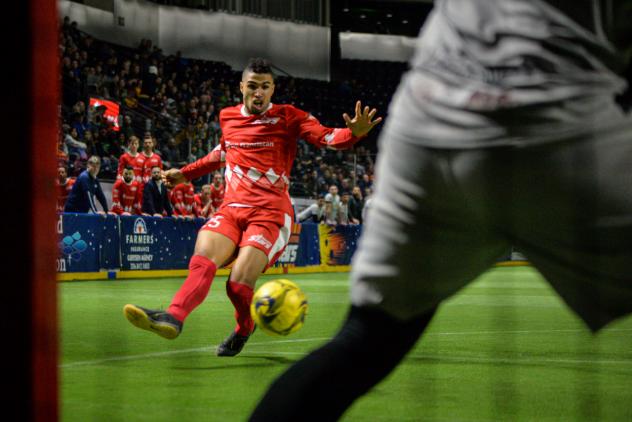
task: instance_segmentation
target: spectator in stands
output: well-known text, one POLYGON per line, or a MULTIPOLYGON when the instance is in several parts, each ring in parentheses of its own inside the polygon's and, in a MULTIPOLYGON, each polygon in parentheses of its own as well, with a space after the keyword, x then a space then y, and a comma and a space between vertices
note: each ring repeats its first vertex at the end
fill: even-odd
POLYGON ((178 184, 172 189, 170 197, 173 211, 173 216, 191 219, 195 217, 194 206, 195 203, 194 198, 194 189, 191 181, 186 181, 188 182, 178 184))
POLYGON ((206 184, 201 187, 200 193, 194 195, 195 209, 194 207, 196 216, 202 218, 206 219, 210 217, 214 212, 211 196, 211 184, 206 184))
POLYGON ((165 145, 162 150, 162 154, 163 164, 166 169, 183 166, 187 161, 182 159, 180 148, 173 136, 171 136, 165 145))
POLYGON ((156 144, 155 136, 154 138, 150 133, 146 133, 143 140, 143 151, 140 155, 142 156, 143 160, 143 181, 146 183, 153 178, 153 167, 159 167, 162 171, 163 165, 161 157, 156 153, 154 151, 156 144))
POLYGON ((334 206, 331 197, 328 197, 327 193, 324 198, 325 206, 325 214, 323 222, 325 224, 333 226, 338 224, 338 216, 337 214, 338 208, 334 206))
POLYGON ((117 179, 121 179, 124 171, 127 167, 131 166, 134 174, 134 179, 140 183, 143 182, 144 159, 138 151, 140 143, 139 138, 133 135, 129 137, 127 151, 120 156, 117 174, 117 179))
POLYGON ((316 201, 300 212, 297 217, 297 221, 301 222, 305 222, 310 221, 316 223, 324 223, 326 214, 325 198, 325 194, 319 194, 316 201))
POLYGON ((367 187, 366 191, 363 210, 362 211, 362 219, 364 223, 366 222, 367 214, 368 210, 370 209, 372 198, 372 189, 367 187))
POLYGON ((64 141, 68 149, 68 154, 70 161, 82 160, 83 161, 87 160, 87 145, 79 140, 77 129, 73 127, 74 128, 70 128, 69 132, 65 134, 64 141))
POLYGON ((352 222, 349 215, 349 206, 350 194, 347 190, 342 193, 339 209, 338 216, 338 224, 346 225, 351 224, 358 224, 352 222))
POLYGON ((63 212, 65 205, 66 201, 75 182, 75 178, 68 177, 66 167, 60 166, 58 169, 58 177, 56 181, 57 195, 57 212, 63 212))
POLYGON ((77 178, 67 199, 64 210, 65 212, 86 213, 90 212, 94 213, 105 214, 105 211, 97 210, 96 200, 98 200, 103 210, 109 209, 106 199, 97 176, 100 170, 101 162, 99 156, 91 156, 87 162, 87 170, 83 171, 77 178))
POLYGON ((130 165, 128 165, 123 172, 122 178, 117 180, 114 184, 112 190, 112 207, 110 211, 115 214, 122 215, 141 215, 142 199, 142 184, 135 180, 134 179, 134 168, 130 165))
POLYGON ((364 194, 365 198, 367 195, 367 189, 372 189, 373 183, 368 173, 364 173, 366 174, 363 174, 361 179, 358 181, 358 185, 361 189, 364 194))
POLYGON ((170 216, 172 215, 172 209, 166 186, 163 184, 161 175, 163 170, 158 166, 154 166, 151 170, 151 178, 144 186, 142 198, 142 212, 143 214, 157 217, 170 216))
POLYGON ((326 220, 328 224, 337 224, 339 217, 339 211, 341 202, 340 197, 338 194, 339 190, 337 184, 330 184, 328 192, 325 197, 325 202, 330 204, 327 208, 326 220))
MULTIPOLYGON (((103 127, 98 130, 98 139, 95 139, 94 143, 96 154, 100 156, 102 163, 102 172, 112 178, 116 178, 118 163, 118 159, 121 153, 116 133, 103 127)), ((90 132, 86 132, 87 135, 90 132)))
POLYGON ((351 197, 349 201, 349 216, 352 224, 362 224, 363 220, 362 216, 363 212, 364 205, 364 201, 360 187, 356 185, 352 188, 351 197))

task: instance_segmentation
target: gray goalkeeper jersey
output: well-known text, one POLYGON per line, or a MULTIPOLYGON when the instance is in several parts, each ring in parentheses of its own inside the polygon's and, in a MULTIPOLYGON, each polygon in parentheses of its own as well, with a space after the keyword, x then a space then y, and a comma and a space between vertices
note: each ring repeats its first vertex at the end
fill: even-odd
MULTIPOLYGON (((397 95, 411 97, 394 102, 393 107, 407 107, 409 118, 391 124, 414 137, 417 143, 433 147, 461 148, 555 141, 572 126, 580 130, 612 118, 621 118, 612 99, 626 89, 625 81, 617 75, 623 66, 623 62, 597 21, 591 31, 543 0, 437 0, 433 11, 422 29, 411 65, 412 70, 406 75, 397 95), (465 138, 459 129, 468 131, 465 138), (509 127, 514 128, 511 134, 505 130, 509 127), (418 136, 422 125, 424 136, 418 136), (415 121, 410 129, 403 128, 415 121)), ((589 7, 597 1, 579 0, 574 7, 589 7)))

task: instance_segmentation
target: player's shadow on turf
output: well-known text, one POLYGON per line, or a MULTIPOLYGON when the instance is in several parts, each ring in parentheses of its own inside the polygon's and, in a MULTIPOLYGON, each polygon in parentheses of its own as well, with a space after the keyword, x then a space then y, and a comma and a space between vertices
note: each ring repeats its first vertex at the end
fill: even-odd
POLYGON ((284 357, 259 355, 246 355, 242 357, 263 359, 269 362, 264 362, 242 363, 234 365, 200 366, 202 367, 172 367, 176 370, 207 370, 230 369, 250 368, 267 367, 275 365, 288 365, 297 361, 297 359, 292 359, 284 357))

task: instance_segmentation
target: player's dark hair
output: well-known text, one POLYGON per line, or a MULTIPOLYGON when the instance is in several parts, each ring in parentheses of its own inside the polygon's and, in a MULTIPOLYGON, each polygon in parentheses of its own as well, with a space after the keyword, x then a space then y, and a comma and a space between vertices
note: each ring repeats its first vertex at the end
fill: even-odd
POLYGON ((134 170, 133 166, 129 165, 128 164, 125 168, 125 170, 132 170, 132 171, 134 170))
POLYGON ((262 58, 251 58, 245 68, 242 74, 242 79, 244 74, 247 72, 251 72, 259 74, 270 74, 274 79, 274 76, 271 63, 266 59, 262 58))

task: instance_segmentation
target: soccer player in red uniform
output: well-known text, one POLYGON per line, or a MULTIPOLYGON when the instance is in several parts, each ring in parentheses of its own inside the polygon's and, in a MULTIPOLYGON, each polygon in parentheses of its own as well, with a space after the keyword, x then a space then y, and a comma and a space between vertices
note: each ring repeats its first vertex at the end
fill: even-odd
POLYGON ((177 217, 194 218, 195 214, 194 208, 195 204, 193 187, 190 181, 186 181, 175 186, 171 192, 171 201, 173 208, 173 215, 177 217))
POLYGON ((69 178, 67 175, 67 171, 65 167, 61 166, 58 169, 58 179, 56 180, 57 194, 57 212, 64 212, 65 203, 68 196, 75 182, 75 178, 69 178))
POLYGON ((196 216, 206 219, 210 217, 214 212, 211 194, 211 185, 207 184, 202 186, 199 194, 194 194, 194 200, 195 206, 194 208, 196 216))
POLYGON ((240 352, 254 329, 254 323, 250 315, 250 306, 256 281, 259 275, 275 262, 282 253, 290 237, 293 211, 288 192, 290 171, 297 151, 297 139, 301 138, 316 146, 337 149, 349 148, 368 133, 382 118, 373 119, 377 110, 362 109, 360 102, 356 103, 354 118, 342 114, 347 128, 330 128, 322 126, 315 117, 290 105, 277 105, 270 102, 275 87, 270 64, 264 59, 253 59, 243 72, 240 87, 244 103, 223 109, 220 114, 220 124, 223 134, 219 145, 207 156, 181 169, 171 169, 165 172, 164 179, 169 186, 198 178, 225 165, 226 190, 224 200, 220 208, 199 231, 194 252, 189 264, 189 273, 167 310, 152 310, 129 304, 124 307, 125 316, 134 325, 170 339, 177 337, 186 318, 206 298, 217 269, 235 259, 226 287, 227 294, 235 308, 236 329, 217 347, 217 356, 234 356, 240 352))
POLYGON ((148 182, 151 178, 151 169, 156 166, 163 170, 163 165, 161 157, 157 153, 153 152, 156 145, 155 140, 151 135, 152 134, 147 133, 144 138, 143 143, 143 151, 139 155, 143 160, 143 167, 142 178, 144 183, 148 182))
POLYGON ((133 135, 129 137, 128 146, 128 151, 124 153, 120 156, 117 174, 117 180, 122 179, 124 170, 129 166, 132 166, 134 174, 134 179, 139 182, 142 182, 143 170, 145 158, 138 151, 140 143, 139 138, 133 135))
POLYGON ((141 215, 142 193, 142 183, 134 179, 134 169, 131 165, 123 170, 122 179, 117 180, 112 187, 112 206, 109 212, 119 215, 141 215))
POLYGON ((213 177, 213 181, 211 185, 211 198, 213 210, 211 211, 214 213, 219 209, 222 203, 224 198, 225 188, 222 175, 218 172, 216 172, 213 177))

